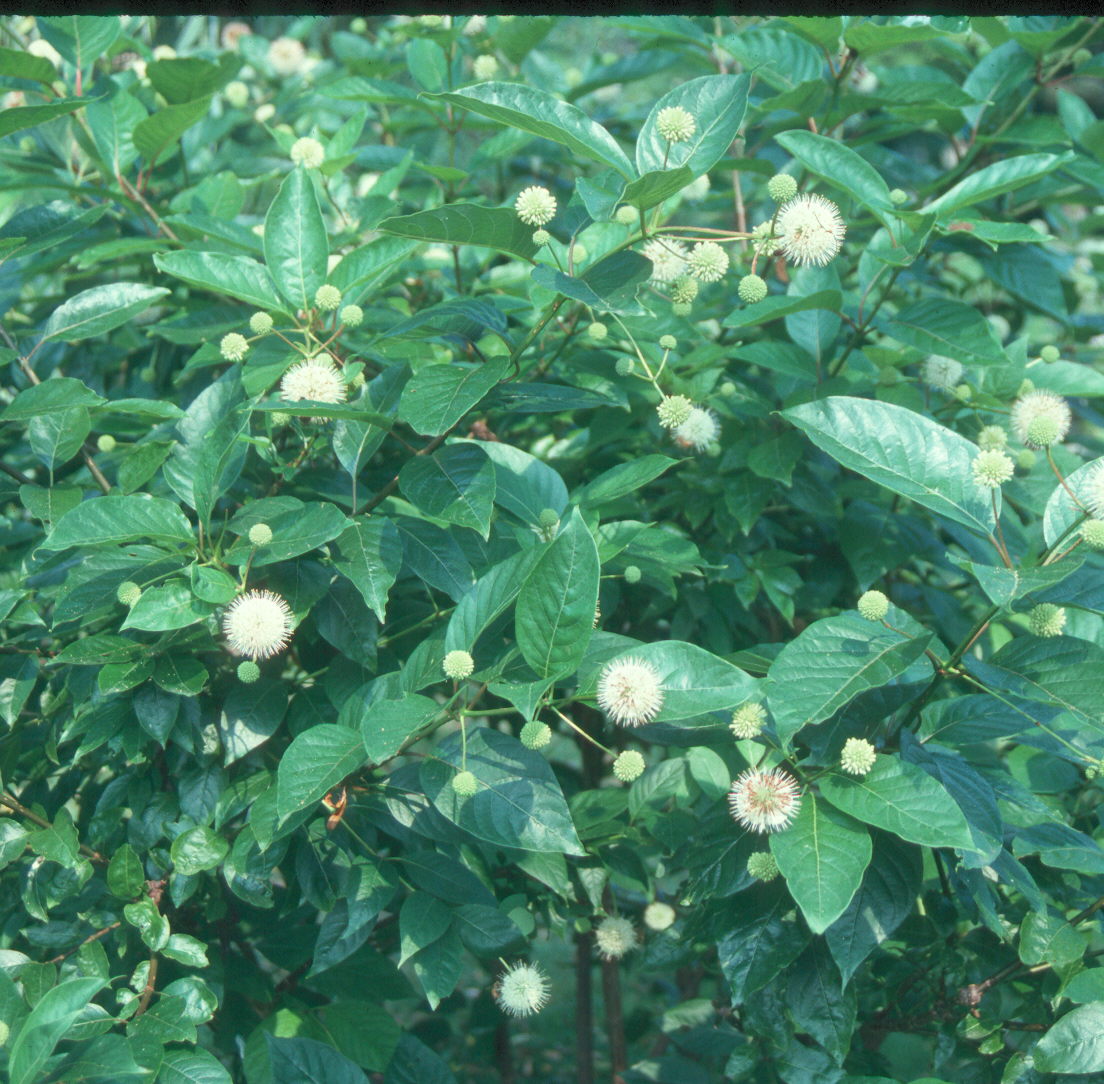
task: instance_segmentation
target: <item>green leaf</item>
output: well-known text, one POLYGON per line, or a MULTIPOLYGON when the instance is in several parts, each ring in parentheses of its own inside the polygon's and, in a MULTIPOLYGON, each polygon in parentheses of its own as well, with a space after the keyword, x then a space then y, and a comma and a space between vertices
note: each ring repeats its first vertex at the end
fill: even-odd
POLYGON ((1104 1001, 1094 1001, 1078 1007, 1064 1016, 1041 1037, 1033 1051, 1035 1069, 1044 1073, 1071 1074, 1084 1074, 1104 1071, 1104 1001))
POLYGON ((641 173, 687 166, 695 178, 707 172, 726 154, 738 133, 746 111, 750 77, 745 74, 704 76, 684 82, 667 93, 655 103, 638 136, 635 153, 637 169, 641 173), (661 109, 680 106, 695 118, 696 128, 691 138, 680 143, 671 144, 658 133, 657 119, 661 109))
POLYGON ((340 289, 345 303, 359 303, 371 289, 397 270, 397 265, 408 256, 415 246, 413 242, 396 237, 384 236, 375 238, 372 242, 344 255, 329 276, 330 283, 340 289))
POLYGON ((267 1047, 271 1073, 270 1084, 368 1084, 367 1077, 354 1063, 326 1044, 309 1038, 278 1038, 264 1031, 264 1041, 267 1047))
POLYGON ((39 32, 66 60, 83 70, 92 66, 109 48, 117 39, 122 31, 122 20, 117 16, 68 15, 36 19, 39 32))
POLYGON ((326 230, 311 178, 305 168, 297 167, 284 180, 266 215, 263 239, 266 265, 277 287, 294 309, 306 311, 313 307, 315 290, 326 281, 327 263, 329 252, 326 230))
POLYGON ((71 113, 86 106, 97 99, 80 98, 58 100, 45 105, 6 108, 0 114, 0 138, 21 130, 38 125, 71 113))
POLYGON ((448 73, 448 59, 440 45, 430 38, 418 36, 408 42, 406 48, 406 59, 408 68, 415 79, 425 90, 433 92, 441 90, 445 86, 448 73))
POLYGON ((140 656, 149 649, 136 641, 111 633, 98 633, 78 640, 62 649, 53 660, 55 664, 82 665, 100 665, 127 662, 140 656))
POLYGON ((0 75, 50 84, 57 78, 57 70, 49 60, 20 50, 0 48, 0 75))
POLYGON ((657 478, 678 461, 667 456, 656 454, 648 454, 609 469, 587 484, 575 497, 580 508, 598 507, 624 497, 657 478))
POLYGON ((195 696, 202 690, 208 679, 208 672, 199 660, 184 654, 164 656, 158 659, 153 677, 155 684, 166 691, 186 696, 195 696))
POLYGON ((196 57, 176 57, 153 61, 147 64, 146 75, 153 87, 172 105, 178 105, 211 95, 220 89, 231 78, 229 69, 196 57))
POLYGON ((342 709, 341 720, 345 725, 359 726, 368 757, 375 764, 381 764, 397 754, 409 737, 427 725, 441 714, 441 705, 426 697, 415 694, 408 694, 397 700, 377 700, 365 705, 356 697, 351 698, 342 709))
POLYGON ((994 522, 990 499, 972 481, 971 465, 978 448, 966 438, 902 406, 843 396, 834 396, 781 411, 782 415, 805 432, 815 444, 844 466, 985 537, 992 533, 994 522))
POLYGON ((137 283, 112 283, 85 290, 69 299, 54 311, 43 328, 42 340, 58 338, 64 341, 74 342, 99 336, 127 322, 170 292, 166 288, 145 286, 137 283))
POLYGON ((162 1084, 232 1084, 232 1078, 229 1073, 213 1055, 204 1049, 198 1047, 193 1049, 168 1048, 164 1049, 157 1078, 162 1084))
POLYGON ((107 883, 109 891, 120 899, 131 900, 138 896, 145 886, 144 869, 137 853, 130 844, 123 843, 112 857, 107 870, 107 883))
POLYGON ((512 208, 488 208, 472 204, 459 203, 385 219, 376 226, 379 231, 417 240, 444 244, 473 245, 492 249, 532 261, 538 250, 532 239, 533 228, 522 223, 512 208))
POLYGON ((192 527, 177 505, 163 498, 139 496, 109 496, 88 499, 63 515, 40 547, 50 550, 61 550, 74 546, 124 542, 147 537, 155 540, 190 544, 194 541, 192 527))
POLYGON ((187 830, 174 839, 171 848, 171 856, 176 872, 186 876, 194 875, 217 866, 226 856, 229 851, 229 845, 225 839, 210 828, 198 826, 187 830))
POLYGON ((885 322, 885 332, 900 341, 929 353, 950 357, 966 364, 1007 364, 1007 359, 989 323, 976 308, 946 297, 928 297, 901 310, 885 322))
POLYGON ((641 177, 625 186, 619 202, 633 206, 645 211, 678 193, 694 179, 694 173, 688 166, 680 166, 673 169, 659 169, 644 173, 641 177))
MULTIPOLYGON (((800 312, 818 309, 824 309, 830 311, 839 311, 842 304, 842 296, 838 290, 826 290, 802 297, 790 296, 774 296, 766 298, 760 302, 732 312, 723 321, 724 326, 737 328, 767 323, 800 312)), ((784 346, 784 343, 771 343, 770 346, 784 346)))
POLYGON ((429 516, 478 531, 485 539, 489 538, 495 491, 495 472, 490 460, 480 446, 474 443, 460 443, 444 447, 430 456, 411 457, 399 472, 399 487, 404 496, 429 516))
POLYGON ((48 203, 28 208, 13 215, 0 230, 0 239, 10 242, 16 238, 26 238, 16 254, 21 258, 52 248, 97 222, 107 212, 107 204, 103 203, 82 211, 66 201, 55 200, 48 203))
POLYGON ((398 530, 392 522, 383 517, 355 518, 349 527, 337 537, 334 566, 350 580, 382 623, 385 618, 388 592, 394 583, 402 564, 402 543, 398 530))
POLYGON ((190 626, 207 618, 213 611, 211 605, 197 599, 187 585, 180 582, 152 587, 144 592, 137 603, 129 611, 120 629, 134 628, 149 631, 164 631, 190 626))
POLYGON ((161 951, 163 955, 187 966, 198 968, 206 968, 209 964, 204 943, 189 935, 181 934, 171 934, 166 944, 161 951))
POLYGON ((426 892, 414 891, 404 901, 399 914, 400 930, 400 967, 417 953, 445 935, 452 924, 452 913, 442 902, 426 892))
POLYGON ((133 146, 145 159, 150 168, 155 165, 163 153, 179 140, 187 130, 207 115, 211 100, 209 96, 178 105, 171 105, 159 110, 134 126, 132 132, 133 146))
POLYGON ((452 428, 501 381, 509 367, 509 360, 505 357, 495 357, 480 365, 452 363, 426 366, 414 374, 405 386, 399 403, 398 416, 417 432, 425 435, 438 436, 452 428))
POLYGON ((21 421, 42 415, 48 415, 67 408, 96 406, 107 401, 80 381, 74 378, 57 376, 22 390, 0 415, 0 421, 21 421))
POLYGON ((961 209, 984 201, 1031 183, 1073 160, 1075 156, 1071 151, 1061 155, 1042 153, 1004 158, 969 175, 923 207, 922 212, 936 213, 943 219, 961 209))
POLYGON ((313 726, 295 737, 284 754, 278 767, 276 809, 281 820, 316 803, 347 776, 361 767, 366 758, 360 732, 347 727, 324 723, 313 726))
POLYGON ((78 407, 59 410, 51 414, 36 416, 30 420, 27 434, 30 445, 36 456, 51 470, 73 458, 81 449, 91 429, 90 415, 86 408, 78 407))
POLYGON ((644 311, 636 301, 637 288, 650 277, 653 267, 648 258, 629 249, 611 254, 593 264, 582 276, 571 276, 546 265, 540 265, 531 272, 532 279, 539 284, 598 310, 643 316, 644 311))
POLYGON ((244 538, 224 554, 225 563, 240 565, 245 563, 253 552, 252 567, 260 567, 286 560, 312 551, 343 534, 349 527, 349 520, 337 505, 327 502, 313 502, 305 503, 296 501, 295 505, 263 520, 273 532, 272 541, 256 549, 244 538))
POLYGON ((838 812, 809 793, 803 799, 796 818, 788 828, 769 837, 770 847, 792 895, 814 934, 821 934, 841 916, 858 890, 872 853, 870 837, 866 828, 838 812))
POLYGON ((540 677, 564 677, 576 669, 589 643, 598 595, 600 565, 595 541, 577 508, 540 558, 521 587, 517 600, 515 624, 517 642, 523 657, 540 677))
POLYGON ((768 894, 760 889, 749 899, 745 896, 732 918, 726 933, 717 943, 718 961, 728 984, 734 1006, 744 1004, 757 991, 764 987, 801 954, 808 940, 808 935, 796 921, 783 921, 784 914, 793 907, 784 893, 768 894))
POLYGON ((805 727, 828 719, 861 692, 886 685, 907 670, 922 654, 931 638, 930 632, 910 639, 877 623, 868 621, 851 611, 813 622, 783 647, 769 670, 768 695, 779 738, 784 748, 805 727))
POLYGON ((627 181, 634 177, 633 165, 608 131, 576 107, 568 104, 543 91, 513 83, 488 82, 465 88, 457 92, 429 95, 497 122, 564 145, 576 155, 595 160, 618 171, 627 181))
POLYGON ((933 847, 949 847, 973 851, 972 837, 961 810, 943 786, 916 764, 901 760, 899 756, 880 755, 870 773, 861 778, 852 778, 833 773, 823 776, 819 782, 821 795, 835 807, 858 820, 893 833, 906 841, 933 847))
POLYGON ((278 728, 287 710, 287 693, 282 683, 262 677, 258 682, 251 685, 236 684, 224 700, 218 720, 218 729, 223 748, 223 764, 228 765, 235 762, 268 739, 278 728))
POLYGON ((8 1067, 11 1084, 37 1084, 40 1072, 58 1042, 96 994, 106 985, 106 979, 88 977, 69 979, 47 991, 31 1011, 10 1048, 8 1067))
POLYGON ((426 796, 445 817, 475 837, 500 846, 529 851, 582 855, 586 853, 578 838, 560 787, 546 759, 539 753, 526 749, 516 738, 486 728, 468 729, 465 755, 459 734, 451 734, 435 748, 436 759, 425 759, 419 776, 426 796), (473 773, 479 782, 477 794, 463 799, 452 788, 452 778, 463 768, 473 773))
POLYGON ((154 263, 158 269, 192 285, 243 301, 257 308, 274 313, 287 311, 280 298, 274 281, 266 268, 256 261, 247 257, 213 252, 176 251, 154 256, 154 263))
POLYGON ((1086 516, 1084 508, 1092 507, 1091 490, 1104 474, 1104 458, 1100 458, 1080 467, 1068 475, 1064 484, 1056 485, 1048 501, 1044 512, 1043 525, 1044 537, 1048 546, 1052 547, 1086 516), (1072 500, 1071 493, 1080 502, 1081 508, 1072 500))

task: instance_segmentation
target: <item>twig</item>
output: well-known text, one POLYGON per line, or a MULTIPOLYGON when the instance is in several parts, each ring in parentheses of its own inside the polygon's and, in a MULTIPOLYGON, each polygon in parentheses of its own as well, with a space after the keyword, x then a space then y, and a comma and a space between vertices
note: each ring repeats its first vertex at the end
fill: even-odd
MULTIPOLYGON (((0 804, 22 816, 33 823, 43 828, 54 828, 53 823, 35 813, 7 794, 0 794, 0 804)), ((80 843, 78 847, 80 853, 94 862, 106 865, 109 860, 94 850, 80 843)))
POLYGON ((51 964, 58 964, 87 944, 94 942, 121 925, 121 920, 113 923, 91 934, 74 947, 48 961, 51 964))

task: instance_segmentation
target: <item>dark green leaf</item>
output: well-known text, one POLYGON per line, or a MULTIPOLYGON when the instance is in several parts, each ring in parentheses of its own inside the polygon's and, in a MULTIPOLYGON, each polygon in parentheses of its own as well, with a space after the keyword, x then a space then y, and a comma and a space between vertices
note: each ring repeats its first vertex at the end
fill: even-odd
POLYGON ((367 1077, 354 1063, 323 1042, 301 1037, 287 1038, 278 1038, 264 1031, 264 1040, 267 1046, 271 1072, 271 1084, 367 1084, 367 1077))
POLYGON ((430 456, 414 457, 408 460, 399 473, 399 485, 403 495, 422 511, 434 518, 476 530, 488 539, 495 494, 495 472, 490 460, 477 443, 460 443, 446 446, 430 456))
POLYGON ((213 252, 175 251, 154 256, 154 262, 158 269, 193 285, 238 299, 263 310, 275 313, 284 311, 284 305, 279 296, 276 285, 267 269, 256 261, 247 257, 213 252))
POLYGON ((211 605, 195 598, 189 587, 181 583, 154 586, 143 593, 139 600, 129 611, 120 629, 134 628, 150 631, 163 631, 186 627, 203 620, 213 612, 211 605))
POLYGON ((359 726, 368 756, 373 763, 380 764, 396 755, 410 737, 441 715, 441 706, 434 700, 415 694, 409 694, 398 700, 378 700, 366 705, 359 703, 357 697, 350 698, 343 709, 341 719, 345 725, 359 726))
POLYGON ((972 173, 923 207, 923 211, 937 213, 942 219, 965 207, 970 206, 1031 183, 1074 159, 1072 152, 1061 155, 1051 154, 1031 154, 1005 158, 972 173))
POLYGON ((126 322, 169 293, 168 289, 133 283, 113 283, 82 291, 65 302, 53 312, 43 328, 42 339, 58 338, 69 343, 96 337, 126 322))
POLYGON ((266 264, 275 284, 294 309, 306 311, 313 307, 315 290, 326 281, 327 261, 329 251, 326 230, 310 175, 304 167, 298 167, 285 178, 265 217, 264 246, 266 264))
POLYGON ((74 407, 87 407, 101 404, 106 401, 80 381, 73 378, 58 376, 22 390, 0 415, 0 421, 20 421, 74 407))
POLYGON ((472 204, 459 203, 402 216, 384 219, 377 227, 381 232, 422 241, 460 245, 474 245, 504 252, 532 262, 538 250, 532 239, 533 228, 521 222, 512 208, 488 208, 472 204))
POLYGON ((12 1084, 37 1084, 40 1072, 57 1043, 88 1004, 93 996, 104 987, 106 979, 88 977, 68 979, 45 993, 28 1016, 10 1048, 8 1068, 12 1084))
POLYGON ((1035 1067, 1039 1072, 1063 1074, 1086 1074, 1104 1071, 1104 1001, 1095 1001, 1078 1007, 1064 1016, 1043 1035, 1033 1050, 1035 1067))
POLYGON ((193 531, 191 525, 175 503, 163 498, 139 496, 115 496, 109 495, 84 501, 61 517, 41 546, 46 550, 60 550, 75 546, 125 542, 146 538, 173 543, 193 543, 193 531))
POLYGON ((210 105, 210 97, 204 97, 184 104, 167 106, 136 124, 132 132, 133 145, 151 167, 156 164, 162 154, 180 139, 187 130, 206 116, 210 105))
POLYGON ((426 366, 413 375, 405 386, 399 405, 399 418, 420 433, 435 436, 444 433, 455 425, 504 377, 510 363, 506 357, 495 357, 480 365, 472 365, 452 363, 426 366))
POLYGON ((0 115, 0 138, 21 130, 32 127, 71 113, 86 106, 95 99, 80 98, 82 99, 63 99, 43 105, 5 108, 0 115))
POLYGON ((376 516, 369 518, 358 518, 337 537, 334 564, 353 584, 381 622, 385 617, 388 593, 398 574, 402 561, 402 543, 398 530, 390 520, 376 516))
POLYGON ((365 755, 360 733, 347 727, 330 724, 319 724, 298 735, 283 755, 278 768, 276 809, 281 820, 318 802, 331 789, 363 764, 365 755))
POLYGON ((209 828, 201 826, 189 829, 176 837, 172 844, 171 855, 176 871, 185 876, 193 875, 216 866, 225 858, 229 850, 229 846, 226 840, 209 828))
POLYGON ((900 341, 930 353, 954 358, 965 364, 1005 364, 1007 359, 989 323, 976 308, 947 297, 923 299, 901 310, 891 319, 886 322, 885 332, 900 341))
POLYGON ((107 884, 111 893, 121 899, 132 900, 142 891, 145 885, 144 871, 137 852, 128 844, 123 843, 110 860, 107 872, 107 884))

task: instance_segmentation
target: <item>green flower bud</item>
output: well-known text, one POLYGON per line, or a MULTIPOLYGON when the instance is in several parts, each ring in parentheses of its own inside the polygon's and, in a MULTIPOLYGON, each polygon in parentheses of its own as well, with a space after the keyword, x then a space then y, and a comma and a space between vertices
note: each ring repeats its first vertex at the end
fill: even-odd
POLYGON ((220 354, 226 360, 235 362, 242 361, 249 349, 249 345, 245 337, 238 333, 229 333, 223 337, 220 343, 220 354))
POLYGON ((645 760, 639 752, 631 750, 620 753, 614 761, 613 772, 616 778, 622 782, 629 783, 640 777, 644 773, 646 766, 645 760))
POLYGON ((338 288, 329 284, 324 284, 316 290, 314 299, 316 307, 322 311, 336 311, 341 303, 341 293, 338 288))
POLYGON ((134 606, 141 597, 142 593, 141 588, 135 583, 131 581, 125 581, 118 586, 116 593, 116 598, 121 604, 130 608, 134 606))
POLYGON ((1028 614, 1029 625, 1033 634, 1040 637, 1048 638, 1060 635, 1065 627, 1066 619, 1066 611, 1062 607, 1049 603, 1043 603, 1034 607, 1028 614))
POLYGON ((754 878, 763 882, 770 882, 778 876, 780 871, 774 856, 769 852, 755 852, 749 856, 746 866, 748 874, 754 878))
POLYGON ((890 191, 890 199, 893 204, 899 206, 907 202, 909 197, 905 191, 899 188, 896 188, 890 191))
POLYGON ((767 284, 761 277, 755 274, 750 274, 741 278, 737 291, 739 297, 745 304, 754 304, 763 300, 768 294, 767 284))
POLYGON ((1058 361, 1060 357, 1060 352, 1058 348, 1051 343, 1042 347, 1040 354, 1042 361, 1048 364, 1058 361))
POLYGON ((1104 550, 1104 519, 1096 518, 1085 521, 1080 528, 1081 537, 1087 546, 1095 550, 1104 550))
POLYGON ((455 680, 461 680, 469 677, 474 670, 474 660, 468 652, 461 650, 454 650, 447 653, 443 660, 442 667, 446 676, 455 680))
POLYGON ((767 188, 770 198, 777 203, 783 203, 797 196, 798 186, 795 178, 787 174, 777 174, 768 181, 767 188))
POLYGON ((615 216, 616 221, 625 226, 632 226, 639 222, 640 216, 638 210, 634 206, 628 205, 622 205, 617 210, 615 216))
POLYGON ((617 359, 615 366, 615 372, 620 376, 626 376, 631 374, 634 369, 634 360, 624 356, 617 359))
POLYGON ((340 311, 339 316, 340 322, 351 328, 359 327, 362 322, 364 315, 363 310, 360 306, 353 304, 344 306, 340 311))
POLYGON ((608 327, 603 323, 596 321, 588 325, 587 332, 590 337, 596 341, 602 341, 606 339, 608 334, 608 327))
POLYGON ((520 734, 520 740, 525 747, 531 750, 538 750, 550 744, 552 733, 551 728, 545 723, 538 720, 532 720, 524 725, 520 734))
POLYGON ((248 539, 253 546, 259 547, 267 545, 272 541, 273 533, 270 527, 263 523, 257 523, 250 527, 248 534, 248 539))
POLYGON ((100 452, 105 453, 109 453, 115 450, 117 443, 115 437, 109 434, 102 434, 97 441, 97 446, 100 452))
POLYGON ((876 590, 871 590, 864 593, 858 600, 857 608, 861 616, 870 621, 882 621, 888 613, 889 605, 889 600, 883 592, 876 590))
POLYGON ((532 241, 537 247, 542 247, 548 244, 552 240, 552 235, 547 230, 539 229, 532 234, 532 241))
POLYGON ((239 663, 237 670, 237 676, 240 681, 245 684, 251 684, 256 682, 259 678, 261 673, 259 665, 254 660, 246 660, 239 663))
POLYGON ((452 779, 452 787, 456 794, 461 797, 471 797, 478 791, 478 781, 473 773, 469 771, 460 771, 452 779))
POLYGON ((674 336, 668 335, 662 335, 659 340, 659 346, 663 349, 669 351, 677 348, 677 341, 674 336))
POLYGON ((272 331, 274 324, 272 316, 266 312, 260 311, 253 314, 250 319, 249 324, 251 331, 257 335, 265 335, 272 331))
POLYGON ((641 571, 638 566, 630 565, 625 568, 623 575, 626 582, 630 584, 635 584, 640 582, 642 575, 641 571))
POLYGON ((731 381, 725 381, 720 386, 719 390, 721 395, 727 398, 735 395, 737 389, 735 384, 731 381))
POLYGON ((677 316, 684 317, 690 314, 692 306, 688 303, 681 303, 677 302, 672 305, 672 313, 677 316))

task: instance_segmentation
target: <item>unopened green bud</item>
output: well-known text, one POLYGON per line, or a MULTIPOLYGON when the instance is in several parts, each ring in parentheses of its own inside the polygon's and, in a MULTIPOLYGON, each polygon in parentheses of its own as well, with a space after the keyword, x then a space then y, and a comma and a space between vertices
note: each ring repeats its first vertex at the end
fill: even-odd
POLYGON ((560 518, 558 513, 553 509, 549 508, 545 508, 540 511, 538 519, 539 525, 545 528, 549 528, 557 526, 560 518))
POLYGON ((257 335, 265 335, 272 331, 274 324, 272 316, 266 312, 260 311, 253 314, 250 319, 249 324, 251 331, 257 335))
POLYGON ((1040 357, 1042 361, 1049 364, 1058 361, 1060 357, 1060 352, 1058 348, 1051 343, 1042 347, 1040 351, 1040 357))
POLYGON ((538 229, 532 235, 532 241, 537 247, 542 247, 548 244, 551 240, 551 235, 548 230, 538 229))
POLYGON ((314 299, 316 307, 323 311, 336 311, 341 303, 341 293, 338 288, 329 284, 324 284, 316 290, 314 299))
POLYGON ((624 356, 617 359, 615 366, 615 372, 620 376, 626 376, 631 374, 634 369, 634 363, 633 359, 624 356))
POLYGON ((263 523, 257 523, 250 527, 248 534, 248 539, 252 545, 259 547, 267 545, 272 541, 273 533, 270 527, 263 523))
POLYGON ((345 325, 351 328, 359 327, 362 322, 364 315, 363 310, 359 305, 351 304, 343 307, 339 314, 339 319, 345 325))
POLYGON ((531 750, 538 750, 550 744, 552 733, 551 728, 545 723, 538 720, 532 720, 524 725, 520 734, 520 740, 525 747, 531 750))
POLYGON ((627 584, 635 584, 640 582, 642 575, 640 568, 634 565, 628 565, 624 571, 624 578, 627 584))
POLYGON ((669 351, 677 348, 677 341, 674 336, 668 335, 662 335, 659 340, 659 346, 663 349, 669 351))
POLYGON ((608 335, 608 327, 603 323, 596 321, 588 325, 587 332, 590 337, 596 341, 601 341, 606 339, 608 335))
POLYGON ((461 680, 467 678, 474 670, 474 661, 469 652, 461 650, 454 650, 447 653, 443 660, 442 667, 446 676, 455 680, 461 680))
POLYGON ((473 773, 469 771, 460 771, 452 778, 452 787, 456 794, 461 797, 471 797, 478 791, 478 781, 473 773))
POLYGON ((783 203, 797 195, 798 187, 796 179, 787 174, 777 174, 768 181, 767 187, 768 193, 773 201, 777 203, 783 203))
POLYGON ((109 453, 115 450, 117 442, 113 435, 107 434, 102 434, 97 441, 97 446, 100 452, 105 453, 109 453))
POLYGON ((672 313, 677 316, 684 317, 690 314, 692 307, 690 303, 681 303, 677 302, 672 305, 672 313))
POLYGON ((237 668, 237 678, 244 684, 251 684, 256 682, 259 678, 261 673, 259 665, 254 660, 247 660, 240 662, 237 668))
POLYGON ((768 291, 766 283, 761 277, 755 274, 750 274, 741 278, 737 292, 740 299, 747 304, 755 304, 766 298, 768 291))
POLYGON ((889 600, 883 592, 876 590, 871 590, 864 593, 858 600, 857 608, 861 616, 872 621, 882 621, 888 613, 889 605, 889 600))
POLYGON ((141 597, 142 593, 141 588, 135 583, 131 581, 125 581, 118 586, 116 593, 117 600, 123 605, 128 607, 133 607, 141 597))
POLYGON ((890 199, 893 204, 899 206, 907 202, 909 197, 905 191, 899 188, 896 188, 890 191, 890 199))
POLYGON ((634 207, 630 205, 622 205, 617 210, 615 216, 617 222, 626 226, 631 226, 639 222, 640 216, 638 210, 634 207))
POLYGON ((642 755, 633 749, 619 754, 614 762, 613 773, 618 780, 627 783, 634 781, 642 775, 646 767, 646 763, 642 755))

